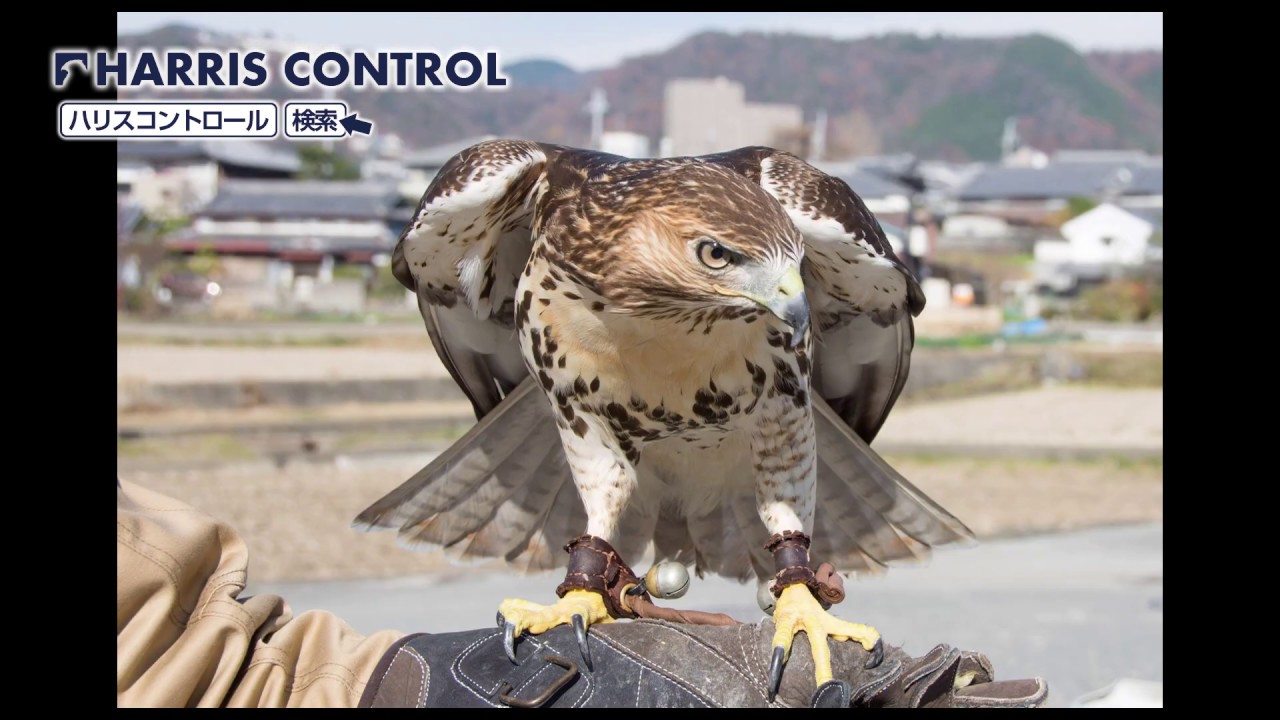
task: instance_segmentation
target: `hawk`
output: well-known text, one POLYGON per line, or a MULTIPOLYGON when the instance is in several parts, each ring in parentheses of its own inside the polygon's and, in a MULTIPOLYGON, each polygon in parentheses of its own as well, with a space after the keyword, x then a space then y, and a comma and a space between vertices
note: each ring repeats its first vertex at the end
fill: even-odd
POLYGON ((809 561, 810 553, 842 572, 877 572, 889 561, 927 558, 930 547, 973 537, 967 527, 903 478, 869 448, 906 381, 923 294, 916 280, 895 256, 878 222, 848 185, 786 152, 754 146, 715 155, 640 160, 542 143, 498 139, 472 146, 450 159, 435 177, 393 252, 393 274, 416 295, 430 338, 444 365, 474 406, 479 424, 420 472, 360 514, 355 526, 397 530, 403 545, 446 547, 459 558, 498 557, 525 571, 556 567, 561 546, 570 553, 569 571, 552 606, 510 598, 501 605, 509 651, 516 635, 574 622, 585 650, 585 626, 635 614, 628 599, 645 588, 620 558, 646 553, 740 580, 775 581, 775 688, 795 632, 809 634, 819 685, 831 678, 826 638, 860 642, 874 663, 881 645, 875 629, 832 617, 809 561))

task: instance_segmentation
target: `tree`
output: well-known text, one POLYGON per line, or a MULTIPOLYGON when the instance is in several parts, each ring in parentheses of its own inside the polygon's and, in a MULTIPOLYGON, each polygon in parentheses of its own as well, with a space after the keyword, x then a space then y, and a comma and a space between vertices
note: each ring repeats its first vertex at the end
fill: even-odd
POLYGON ((1087 197, 1076 196, 1068 199, 1067 204, 1068 220, 1083 214, 1097 207, 1097 203, 1093 200, 1087 197))
POLYGON ((336 152, 319 143, 302 145, 299 150, 299 158, 303 166, 297 175, 298 179, 339 180, 358 180, 361 174, 359 165, 347 155, 336 152))
POLYGON ((1048 224, 1054 227, 1059 227, 1066 222, 1075 218, 1097 207, 1097 203, 1088 197, 1078 196, 1068 198, 1066 207, 1053 213, 1047 220, 1048 224))

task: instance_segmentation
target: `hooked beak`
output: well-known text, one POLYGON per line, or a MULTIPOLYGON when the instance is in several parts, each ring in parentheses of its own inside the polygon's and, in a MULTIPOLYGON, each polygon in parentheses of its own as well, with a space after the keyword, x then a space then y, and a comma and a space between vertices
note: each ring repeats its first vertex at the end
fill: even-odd
POLYGON ((792 266, 781 278, 772 298, 762 304, 771 312, 793 330, 790 347, 794 348, 802 343, 810 323, 810 310, 805 293, 803 281, 798 269, 792 266))

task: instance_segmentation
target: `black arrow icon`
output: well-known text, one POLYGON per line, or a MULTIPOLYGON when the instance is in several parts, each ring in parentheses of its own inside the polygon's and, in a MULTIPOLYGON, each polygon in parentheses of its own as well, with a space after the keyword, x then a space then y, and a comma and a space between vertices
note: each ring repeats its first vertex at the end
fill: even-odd
POLYGON ((354 133, 370 134, 373 126, 371 122, 357 119, 357 114, 353 113, 339 120, 346 132, 349 136, 354 133))

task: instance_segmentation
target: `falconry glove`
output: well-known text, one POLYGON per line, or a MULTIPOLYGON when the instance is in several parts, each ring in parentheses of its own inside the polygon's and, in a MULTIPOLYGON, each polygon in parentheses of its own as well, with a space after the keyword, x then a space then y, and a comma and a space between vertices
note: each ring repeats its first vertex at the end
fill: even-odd
MULTIPOLYGON (((990 661, 983 655, 940 644, 921 657, 912 657, 899 647, 885 645, 883 662, 867 669, 869 653, 856 643, 830 642, 833 679, 815 688, 812 661, 806 647, 788 664, 776 696, 770 701, 768 682, 773 624, 693 625, 646 619, 593 626, 588 640, 593 662, 585 663, 572 627, 562 626, 520 639, 513 664, 503 649, 501 628, 407 636, 384 656, 369 681, 360 704, 365 707, 1025 707, 1040 707, 1047 699, 1047 684, 1041 679, 996 680, 990 661)), ((808 643, 802 634, 795 643, 808 643)))

